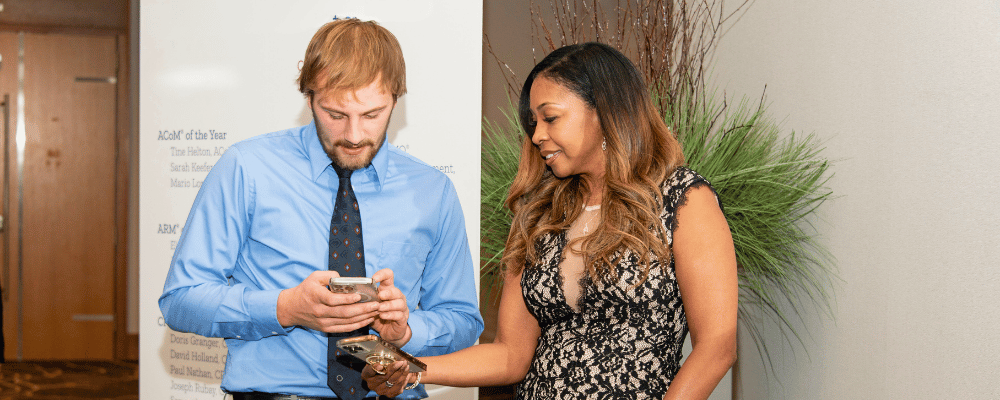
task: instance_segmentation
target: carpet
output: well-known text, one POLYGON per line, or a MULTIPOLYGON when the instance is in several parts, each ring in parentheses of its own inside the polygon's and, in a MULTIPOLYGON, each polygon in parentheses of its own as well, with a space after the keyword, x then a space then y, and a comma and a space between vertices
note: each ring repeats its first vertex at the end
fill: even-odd
MULTIPOLYGON (((138 365, 134 362, 94 361, 23 361, 0 363, 0 400, 53 400, 76 399, 101 399, 138 400, 138 365)), ((480 388, 480 400, 505 400, 514 398, 514 385, 506 386, 480 388)))
POLYGON ((0 363, 0 400, 19 400, 23 399, 44 400, 67 399, 112 399, 129 400, 138 399, 138 364, 133 362, 101 361, 21 361, 0 363))

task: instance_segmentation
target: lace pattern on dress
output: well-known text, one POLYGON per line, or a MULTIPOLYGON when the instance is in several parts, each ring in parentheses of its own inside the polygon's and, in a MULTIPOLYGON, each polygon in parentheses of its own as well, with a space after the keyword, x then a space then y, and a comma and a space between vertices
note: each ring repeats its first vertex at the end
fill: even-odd
MULTIPOLYGON (((585 275, 581 280, 581 292, 577 312, 566 303, 559 266, 567 242, 565 232, 543 236, 535 245, 539 250, 539 262, 525 268, 522 278, 522 293, 527 308, 537 319, 542 331, 530 370, 518 389, 518 399, 662 399, 679 367, 683 342, 688 330, 672 259, 666 264, 655 259, 646 281, 637 285, 642 276, 642 270, 635 256, 625 252, 617 268, 618 281, 594 281, 585 275)), ((676 226, 676 209, 686 201, 685 194, 688 188, 709 184, 704 178, 689 169, 680 167, 661 185, 664 205, 660 218, 666 233, 668 246, 672 244, 672 233, 676 226)))

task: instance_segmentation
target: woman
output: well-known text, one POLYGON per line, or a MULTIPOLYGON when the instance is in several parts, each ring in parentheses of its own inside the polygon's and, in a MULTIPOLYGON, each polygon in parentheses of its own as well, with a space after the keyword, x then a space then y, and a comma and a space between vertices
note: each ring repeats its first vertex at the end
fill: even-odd
POLYGON ((506 275, 500 303, 496 342, 478 345, 449 355, 423 358, 429 368, 421 375, 407 373, 404 361, 376 371, 367 366, 363 374, 370 388, 392 397, 417 380, 451 386, 495 386, 519 382, 519 399, 640 398, 707 398, 735 360, 738 286, 734 250, 730 232, 713 190, 703 178, 684 167, 680 145, 657 114, 645 83, 629 60, 611 47, 596 42, 562 47, 538 63, 525 81, 519 104, 519 118, 526 134, 519 167, 505 204, 514 215, 503 259, 506 275), (693 351, 680 366, 683 340, 690 329, 693 351))

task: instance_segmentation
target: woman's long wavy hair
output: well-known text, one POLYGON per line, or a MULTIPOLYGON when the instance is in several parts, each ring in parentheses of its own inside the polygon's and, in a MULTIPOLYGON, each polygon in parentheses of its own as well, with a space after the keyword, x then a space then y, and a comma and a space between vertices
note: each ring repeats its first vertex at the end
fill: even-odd
POLYGON ((545 234, 561 232, 582 213, 590 189, 580 175, 558 178, 548 169, 532 139, 535 127, 531 124, 530 91, 535 78, 547 78, 570 89, 596 111, 606 143, 601 222, 594 232, 583 238, 584 264, 590 279, 617 281, 616 258, 631 253, 644 268, 643 281, 648 276, 652 259, 669 260, 670 253, 659 217, 664 204, 660 186, 675 169, 684 162, 680 144, 660 117, 642 77, 628 58, 608 45, 592 42, 566 46, 553 51, 534 67, 526 79, 519 100, 519 120, 525 133, 517 172, 505 202, 513 217, 502 261, 509 274, 517 275, 528 265, 534 265, 538 260, 537 240, 545 234))

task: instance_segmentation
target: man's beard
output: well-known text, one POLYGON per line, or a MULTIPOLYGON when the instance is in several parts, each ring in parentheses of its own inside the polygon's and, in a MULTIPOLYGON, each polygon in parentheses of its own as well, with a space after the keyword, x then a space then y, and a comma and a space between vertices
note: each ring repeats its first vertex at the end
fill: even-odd
POLYGON ((368 138, 364 139, 359 143, 353 144, 346 140, 341 139, 336 141, 329 147, 323 136, 326 130, 316 117, 315 111, 313 111, 313 116, 316 127, 317 135, 322 146, 328 157, 333 163, 337 167, 344 170, 355 170, 362 169, 367 167, 384 144, 386 140, 388 126, 391 120, 391 116, 386 121, 385 126, 381 128, 382 134, 376 141, 368 138), (370 147, 371 151, 354 157, 350 156, 341 156, 336 153, 336 148, 351 148, 366 147, 370 147))
POLYGON ((337 168, 348 170, 357 170, 367 167, 384 144, 387 136, 384 131, 383 134, 379 137, 378 142, 370 139, 365 139, 356 145, 344 140, 339 140, 334 143, 332 149, 325 149, 328 156, 337 168), (358 148, 367 146, 370 150, 357 156, 342 155, 336 152, 336 148, 358 148))

